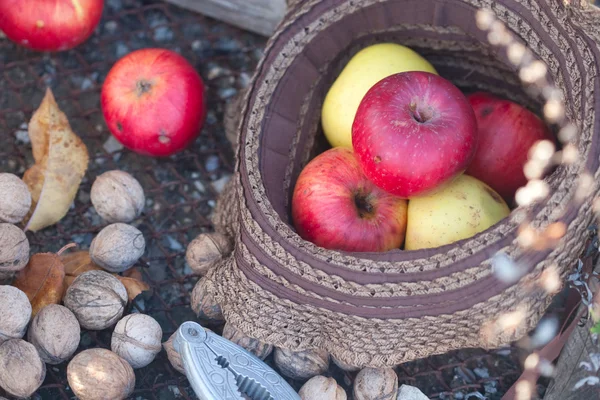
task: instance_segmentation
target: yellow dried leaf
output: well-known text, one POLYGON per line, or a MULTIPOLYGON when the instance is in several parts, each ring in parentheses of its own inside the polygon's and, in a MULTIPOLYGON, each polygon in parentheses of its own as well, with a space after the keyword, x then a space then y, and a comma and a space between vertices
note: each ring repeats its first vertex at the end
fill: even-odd
POLYGON ((144 291, 151 289, 146 283, 140 280, 133 278, 116 275, 116 276, 121 282, 125 286, 128 296, 129 301, 133 301, 136 297, 144 291))
POLYGON ((35 165, 25 172, 23 179, 29 188, 32 196, 32 206, 29 217, 25 230, 37 231, 54 224, 64 217, 74 199, 82 179, 87 169, 89 157, 86 146, 77 135, 73 132, 65 115, 59 108, 50 89, 47 89, 46 94, 40 106, 33 115, 29 125, 29 135, 31 140, 35 165))

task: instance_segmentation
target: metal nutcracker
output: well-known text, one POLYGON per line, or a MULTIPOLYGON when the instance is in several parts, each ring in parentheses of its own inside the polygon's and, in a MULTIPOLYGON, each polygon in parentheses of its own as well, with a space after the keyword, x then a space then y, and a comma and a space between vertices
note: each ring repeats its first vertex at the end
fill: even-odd
POLYGON ((264 362, 243 348, 226 339, 206 330, 199 324, 192 322, 185 322, 179 328, 173 344, 176 351, 181 355, 186 375, 196 394, 200 400, 300 400, 299 396, 287 382, 264 362))

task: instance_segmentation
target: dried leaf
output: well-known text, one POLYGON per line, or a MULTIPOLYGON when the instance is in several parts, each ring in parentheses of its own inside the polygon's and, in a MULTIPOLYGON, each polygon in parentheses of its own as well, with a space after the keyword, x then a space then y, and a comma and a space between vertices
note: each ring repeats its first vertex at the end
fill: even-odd
POLYGON ((61 255, 61 261, 63 262, 66 276, 71 276, 74 278, 85 272, 93 270, 102 270, 102 268, 98 266, 92 261, 88 251, 78 251, 61 255))
MULTIPOLYGON (((104 270, 92 261, 88 251, 79 251, 60 256, 64 266, 66 275, 64 280, 65 290, 70 286, 77 276, 85 272, 93 270, 104 270)), ((151 288, 143 281, 142 275, 137 268, 131 268, 123 273, 123 276, 116 274, 112 274, 120 280, 127 290, 129 301, 131 301, 141 293, 151 288)))
POLYGON ((41 309, 50 304, 59 304, 62 299, 64 291, 63 281, 65 277, 64 267, 59 256, 53 253, 42 253, 35 254, 31 257, 27 266, 18 273, 13 283, 13 285, 24 292, 30 301, 32 306, 32 317, 36 315, 41 309))
POLYGON ((140 280, 133 278, 115 275, 121 282, 125 287, 127 291, 129 301, 133 301, 136 297, 144 291, 151 289, 146 283, 140 280))
POLYGON ((50 89, 47 89, 46 94, 40 106, 31 119, 29 126, 29 135, 31 140, 35 165, 25 172, 23 179, 28 186, 32 196, 32 206, 25 230, 37 231, 54 224, 64 217, 74 199, 82 179, 87 169, 89 157, 86 146, 77 135, 73 132, 65 115, 59 108, 50 89))

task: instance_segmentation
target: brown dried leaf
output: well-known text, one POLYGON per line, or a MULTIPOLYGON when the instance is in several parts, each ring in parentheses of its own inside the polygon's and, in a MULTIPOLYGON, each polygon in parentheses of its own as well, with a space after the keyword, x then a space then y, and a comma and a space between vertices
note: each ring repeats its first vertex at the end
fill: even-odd
POLYGON ((28 186, 32 196, 32 206, 25 230, 37 231, 54 224, 64 217, 74 199, 82 179, 87 169, 89 157, 86 146, 77 135, 73 132, 65 115, 59 108, 50 89, 47 89, 46 94, 39 108, 33 115, 29 125, 29 134, 32 144, 33 154, 36 164, 25 172, 23 179, 28 186))
MULTIPOLYGON (((66 275, 64 280, 65 290, 71 285, 75 278, 85 272, 95 270, 104 270, 92 261, 88 251, 78 251, 73 253, 63 254, 61 257, 65 270, 66 275)), ((141 272, 136 268, 131 268, 123 273, 123 276, 116 274, 112 274, 120 280, 127 290, 129 301, 131 301, 141 293, 150 289, 150 288, 143 280, 141 272)))
POLYGON ((125 286, 128 296, 129 301, 132 301, 139 295, 144 291, 151 289, 146 283, 140 280, 133 278, 115 275, 121 282, 125 286))
POLYGON ((92 261, 88 251, 78 251, 60 255, 62 263, 63 261, 66 276, 71 276, 74 278, 85 272, 93 270, 102 270, 102 268, 98 266, 92 261))
POLYGON ((41 309, 50 304, 59 304, 62 299, 64 291, 63 283, 65 276, 64 266, 59 256, 53 253, 42 253, 35 254, 31 257, 27 266, 16 275, 13 285, 24 292, 30 301, 32 306, 32 317, 34 317, 41 309))

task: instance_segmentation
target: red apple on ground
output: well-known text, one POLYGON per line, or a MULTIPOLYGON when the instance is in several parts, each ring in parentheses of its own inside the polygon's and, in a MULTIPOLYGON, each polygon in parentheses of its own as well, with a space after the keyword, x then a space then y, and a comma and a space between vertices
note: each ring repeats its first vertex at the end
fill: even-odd
POLYGON ((353 148, 367 177, 383 190, 404 198, 408 198, 432 192, 435 188, 461 174, 468 167, 477 147, 477 127, 474 113, 465 96, 452 83, 441 77, 430 73, 413 71, 392 75, 380 81, 369 90, 361 102, 355 117, 352 130, 353 148))
POLYGON ((292 198, 292 217, 296 230, 302 238, 327 249, 355 252, 369 252, 384 251, 400 248, 404 240, 407 220, 407 201, 383 191, 370 182, 363 173, 355 156, 350 149, 338 147, 328 150, 310 161, 302 171, 297 181, 292 198))
POLYGON ((142 154, 157 156, 168 156, 181 150, 191 143, 199 134, 206 115, 206 109, 204 95, 204 84, 200 76, 188 61, 175 52, 163 49, 142 49, 131 53, 119 60, 110 70, 102 88, 101 103, 104 116, 110 131, 125 147, 142 154))
POLYGON ((468 174, 477 178, 487 184, 500 194, 509 204, 513 201, 516 190, 527 183, 523 168, 528 158, 528 153, 533 144, 544 139, 554 141, 552 134, 542 120, 530 111, 519 105, 510 101, 496 97, 490 94, 478 92, 467 97, 476 115, 479 133, 479 146, 471 163, 467 170, 468 174))
POLYGON ((11 41, 34 50, 47 51, 59 51, 71 49, 87 40, 94 31, 100 20, 105 0, 0 0, 0 28, 11 41))

